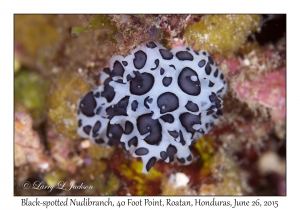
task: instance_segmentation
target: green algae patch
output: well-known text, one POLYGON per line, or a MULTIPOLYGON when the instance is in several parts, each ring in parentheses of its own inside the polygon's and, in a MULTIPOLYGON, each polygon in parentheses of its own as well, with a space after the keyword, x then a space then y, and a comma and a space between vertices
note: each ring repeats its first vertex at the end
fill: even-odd
POLYGON ((120 181, 117 176, 113 175, 114 174, 109 174, 109 177, 106 183, 99 186, 102 195, 107 195, 107 196, 112 195, 116 194, 115 193, 119 188, 121 183, 120 182, 120 181))
POLYGON ((201 176, 208 176, 208 175, 210 172, 211 165, 212 159, 213 158, 216 151, 216 149, 213 144, 214 144, 214 138, 211 136, 207 135, 202 137, 195 143, 195 148, 196 148, 198 152, 201 157, 201 159, 203 162, 203 164, 200 171, 201 176))
POLYGON ((41 117, 45 109, 46 93, 49 88, 50 82, 46 80, 36 73, 24 70, 20 70, 15 74, 14 81, 14 94, 15 104, 19 105, 16 107, 23 107, 24 111, 28 111, 35 120, 41 117))
POLYGON ((58 183, 63 181, 63 179, 64 181, 67 175, 67 172, 60 169, 56 169, 46 173, 44 179, 47 185, 50 186, 58 186, 58 183))
POLYGON ((115 149, 115 147, 111 147, 107 148, 105 146, 91 145, 88 149, 90 157, 95 158, 93 159, 109 158, 111 157, 115 149))
POLYGON ((71 33, 73 35, 79 35, 84 32, 92 30, 103 29, 107 29, 108 31, 108 37, 110 42, 116 43, 116 39, 113 37, 116 35, 117 31, 117 27, 113 24, 112 24, 109 16, 107 15, 93 15, 89 21, 88 25, 83 27, 73 27, 71 33))
POLYGON ((77 104, 79 99, 91 89, 87 83, 79 74, 75 73, 70 73, 69 74, 67 70, 65 73, 61 73, 58 78, 52 84, 48 98, 47 103, 48 114, 48 118, 53 122, 54 126, 58 132, 68 137, 73 139, 78 138, 77 131, 77 125, 78 127, 77 118, 77 104))
POLYGON ((16 58, 14 61, 14 73, 17 73, 21 68, 21 64, 16 58))
POLYGON ((93 159, 89 159, 78 171, 80 179, 86 184, 93 187, 91 188, 93 189, 89 189, 83 192, 81 192, 81 195, 115 195, 117 190, 119 189, 121 183, 118 177, 109 171, 107 161, 103 160, 93 159))
POLYGON ((210 52, 217 52, 221 53, 230 52, 237 50, 242 44, 246 42, 248 36, 252 33, 259 30, 261 23, 261 15, 207 15, 202 17, 200 21, 196 23, 192 23, 188 25, 185 29, 184 39, 185 39, 188 45, 192 46, 196 50, 207 50, 210 52))

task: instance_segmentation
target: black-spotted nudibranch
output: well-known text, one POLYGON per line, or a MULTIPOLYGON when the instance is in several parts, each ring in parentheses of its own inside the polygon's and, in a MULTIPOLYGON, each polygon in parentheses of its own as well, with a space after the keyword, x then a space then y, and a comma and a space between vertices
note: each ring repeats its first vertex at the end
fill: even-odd
POLYGON ((208 132, 212 125, 217 121, 218 115, 222 115, 222 101, 220 97, 224 95, 227 85, 222 73, 213 60, 206 51, 196 52, 187 47, 177 47, 169 51, 156 42, 151 41, 133 50, 131 54, 125 57, 119 55, 113 56, 110 60, 110 68, 105 68, 100 75, 103 84, 86 94, 79 102, 78 121, 78 134, 84 138, 88 138, 96 144, 112 146, 120 142, 124 143, 127 150, 135 157, 141 157, 144 165, 143 172, 147 173, 160 158, 166 162, 176 161, 183 164, 189 164, 193 158, 189 148, 192 142, 208 132))

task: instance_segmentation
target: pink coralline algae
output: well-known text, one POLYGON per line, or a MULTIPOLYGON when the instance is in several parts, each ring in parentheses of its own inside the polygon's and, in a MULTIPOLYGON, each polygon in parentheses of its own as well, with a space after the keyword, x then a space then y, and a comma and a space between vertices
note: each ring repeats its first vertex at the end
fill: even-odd
POLYGON ((55 161, 56 165, 61 169, 67 171, 71 173, 75 173, 77 169, 77 168, 81 163, 83 161, 79 155, 77 155, 75 146, 72 140, 72 139, 69 138, 59 134, 52 128, 48 128, 46 135, 47 135, 47 142, 49 146, 51 156, 55 161))
POLYGON ((226 63, 229 69, 228 76, 232 76, 237 74, 239 70, 240 64, 240 60, 237 58, 233 59, 230 59, 226 60, 226 63))
POLYGON ((258 103, 268 108, 271 108, 271 116, 274 121, 281 120, 285 120, 286 116, 286 106, 285 102, 286 98, 286 68, 279 69, 281 70, 266 73, 264 76, 253 81, 241 81, 236 84, 234 88, 238 98, 249 103, 258 103))
POLYGON ((15 131, 14 135, 15 139, 15 162, 14 160, 15 167, 19 167, 27 165, 31 167, 33 171, 43 171, 48 170, 52 167, 53 163, 51 159, 45 154, 45 149, 38 135, 32 128, 33 119, 26 113, 15 113, 15 121, 14 119, 15 127, 15 131))

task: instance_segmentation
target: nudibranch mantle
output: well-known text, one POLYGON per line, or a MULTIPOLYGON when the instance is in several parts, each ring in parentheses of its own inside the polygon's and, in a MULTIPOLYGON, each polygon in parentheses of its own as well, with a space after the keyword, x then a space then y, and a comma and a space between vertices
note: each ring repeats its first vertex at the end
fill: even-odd
POLYGON ((224 76, 213 60, 206 51, 197 52, 183 46, 177 47, 169 51, 158 43, 151 41, 133 50, 131 54, 125 57, 119 55, 113 56, 110 60, 110 68, 105 68, 100 75, 102 83, 99 87, 89 92, 79 101, 78 110, 78 134, 85 138, 89 138, 94 144, 111 146, 120 142, 124 143, 127 150, 135 157, 141 157, 144 165, 143 172, 147 173, 160 158, 166 162, 176 161, 185 165, 190 163, 193 158, 189 148, 192 142, 207 133, 222 113, 221 109, 223 102, 221 98, 226 92, 227 86, 224 76))

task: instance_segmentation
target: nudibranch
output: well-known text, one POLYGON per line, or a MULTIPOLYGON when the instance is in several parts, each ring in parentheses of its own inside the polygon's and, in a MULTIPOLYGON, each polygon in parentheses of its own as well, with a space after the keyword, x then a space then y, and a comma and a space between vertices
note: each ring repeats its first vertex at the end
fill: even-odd
POLYGON ((226 91, 227 84, 221 71, 216 65, 211 56, 205 51, 196 52, 187 47, 180 46, 169 51, 158 43, 151 41, 134 49, 131 54, 125 57, 118 55, 113 56, 110 60, 110 68, 104 68, 100 75, 102 83, 99 87, 89 92, 79 101, 78 110, 78 134, 85 138, 89 138, 94 144, 111 146, 120 142, 124 143, 127 150, 135 157, 141 157, 143 164, 143 172, 147 174, 157 161, 161 159, 166 162, 176 161, 182 164, 189 164, 193 158, 189 148, 192 142, 207 133, 222 113, 222 97, 226 91))

